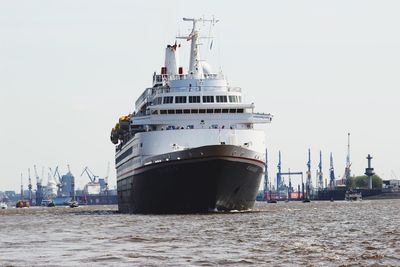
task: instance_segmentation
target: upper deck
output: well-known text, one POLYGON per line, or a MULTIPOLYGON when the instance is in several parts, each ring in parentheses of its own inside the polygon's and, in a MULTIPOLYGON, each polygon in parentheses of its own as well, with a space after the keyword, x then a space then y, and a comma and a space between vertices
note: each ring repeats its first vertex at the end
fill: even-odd
POLYGON ((165 63, 159 73, 153 72, 152 87, 145 89, 135 103, 134 112, 128 116, 124 116, 112 131, 112 141, 117 144, 119 139, 123 143, 132 138, 135 133, 176 129, 211 129, 252 130, 255 124, 262 124, 271 122, 272 114, 256 113, 254 103, 246 103, 243 98, 241 88, 231 86, 221 72, 214 72, 210 65, 199 56, 201 47, 199 30, 197 26, 198 22, 208 22, 215 24, 215 20, 209 21, 202 19, 183 19, 194 23, 192 32, 187 36, 177 38, 190 41, 190 59, 187 71, 180 65, 178 53, 181 47, 176 41, 174 45, 167 45, 165 53, 165 63))

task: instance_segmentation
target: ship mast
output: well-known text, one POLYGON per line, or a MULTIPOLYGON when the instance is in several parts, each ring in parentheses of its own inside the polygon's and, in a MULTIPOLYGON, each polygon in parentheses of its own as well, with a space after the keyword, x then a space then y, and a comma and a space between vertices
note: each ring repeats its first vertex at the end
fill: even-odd
POLYGON ((201 18, 197 19, 193 18, 183 18, 184 21, 189 21, 193 22, 193 27, 191 32, 188 36, 184 37, 178 37, 176 38, 182 39, 186 39, 187 41, 191 41, 190 61, 189 64, 189 74, 191 74, 193 79, 201 79, 204 77, 203 68, 201 62, 200 51, 199 34, 198 23, 201 22, 210 22, 213 26, 214 24, 219 21, 213 18, 212 20, 208 20, 201 18))

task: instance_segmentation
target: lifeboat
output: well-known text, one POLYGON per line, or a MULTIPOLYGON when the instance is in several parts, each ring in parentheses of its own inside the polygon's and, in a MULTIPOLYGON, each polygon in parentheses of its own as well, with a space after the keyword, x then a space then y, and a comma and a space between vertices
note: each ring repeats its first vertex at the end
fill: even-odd
POLYGON ((129 131, 130 119, 130 117, 128 116, 121 116, 119 119, 119 121, 120 129, 125 132, 125 131, 129 131))
POLYGON ((118 144, 118 140, 123 140, 124 137, 126 133, 128 133, 130 129, 130 116, 128 115, 124 115, 119 118, 119 121, 111 131, 110 139, 113 144, 118 144))

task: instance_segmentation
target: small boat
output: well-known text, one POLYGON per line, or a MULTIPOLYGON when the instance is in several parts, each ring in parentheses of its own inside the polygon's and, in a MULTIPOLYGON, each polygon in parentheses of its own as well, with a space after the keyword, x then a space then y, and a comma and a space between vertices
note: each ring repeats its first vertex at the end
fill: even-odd
POLYGON ((304 198, 302 202, 305 203, 309 203, 312 201, 308 198, 305 198, 305 200, 304 198))
POLYGON ((7 209, 8 207, 6 203, 4 202, 0 202, 0 209, 7 209))
POLYGON ((361 192, 357 192, 350 190, 351 191, 346 191, 345 196, 345 200, 348 201, 357 201, 362 200, 362 196, 361 192))
POLYGON ((55 203, 50 199, 43 199, 41 203, 41 206, 48 207, 54 207, 55 205, 55 203))
POLYGON ((72 208, 79 207, 79 205, 78 201, 72 201, 69 203, 69 207, 72 208))

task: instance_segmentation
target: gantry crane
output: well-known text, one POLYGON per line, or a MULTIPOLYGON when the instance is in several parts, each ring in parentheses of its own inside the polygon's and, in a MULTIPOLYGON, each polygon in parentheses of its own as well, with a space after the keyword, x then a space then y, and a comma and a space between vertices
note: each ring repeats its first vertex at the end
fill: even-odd
POLYGON ((86 174, 87 174, 89 178, 92 183, 95 183, 97 178, 99 177, 95 175, 94 175, 92 171, 90 170, 88 166, 87 166, 83 169, 83 173, 82 171, 81 176, 86 172, 86 174))

